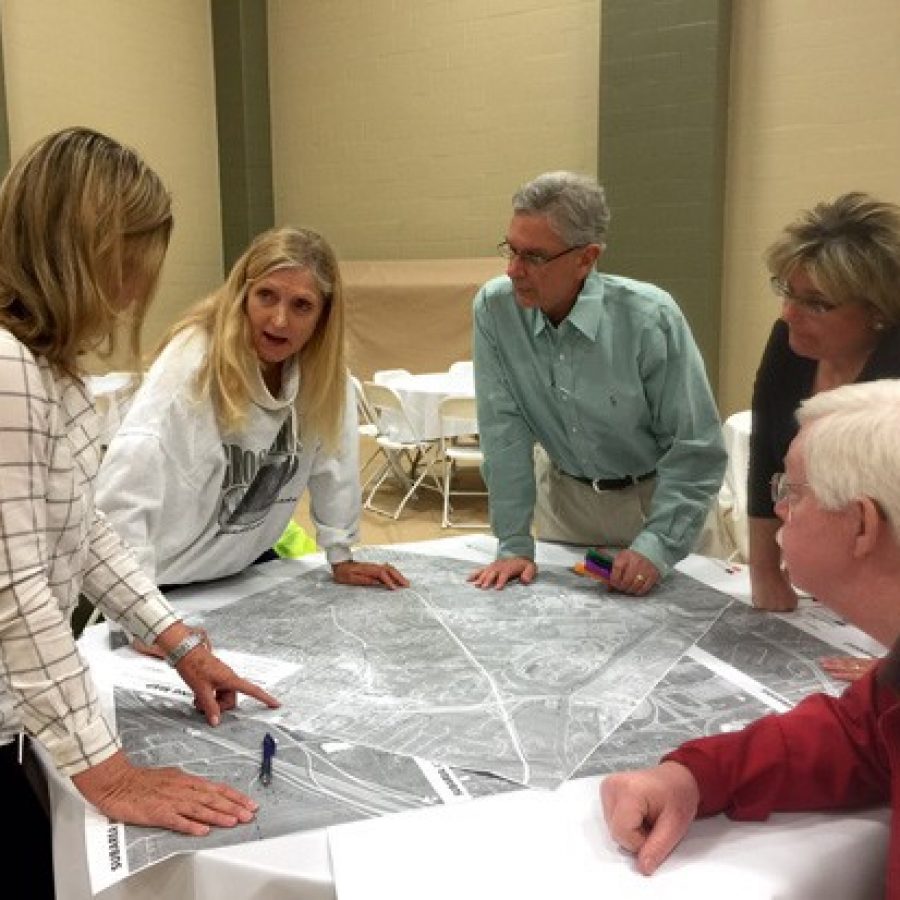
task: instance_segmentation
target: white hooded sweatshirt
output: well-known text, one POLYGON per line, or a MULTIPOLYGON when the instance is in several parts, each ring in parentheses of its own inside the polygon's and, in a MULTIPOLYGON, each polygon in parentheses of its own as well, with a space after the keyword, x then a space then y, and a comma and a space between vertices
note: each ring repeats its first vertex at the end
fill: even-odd
POLYGON ((196 375, 206 351, 207 337, 196 329, 176 337, 154 363, 135 396, 103 459, 97 482, 96 503, 122 538, 132 547, 146 573, 160 585, 179 585, 223 577, 243 570, 278 541, 305 489, 309 486, 317 542, 331 564, 348 560, 358 535, 361 500, 359 480, 357 413, 351 384, 348 380, 339 456, 326 455, 315 438, 307 440, 299 432, 294 406, 299 388, 299 369, 296 359, 285 365, 280 397, 272 397, 259 374, 245 424, 239 433, 220 433, 209 397, 197 397, 196 375))

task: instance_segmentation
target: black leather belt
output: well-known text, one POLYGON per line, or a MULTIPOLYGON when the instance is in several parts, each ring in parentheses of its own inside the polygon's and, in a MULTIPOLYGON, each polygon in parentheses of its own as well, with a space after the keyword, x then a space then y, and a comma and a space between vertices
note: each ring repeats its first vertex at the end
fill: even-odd
POLYGON ((616 479, 604 479, 600 478, 594 479, 566 474, 570 478, 584 484, 591 486, 596 492, 620 490, 655 477, 656 471, 654 470, 638 476, 627 476, 616 479))

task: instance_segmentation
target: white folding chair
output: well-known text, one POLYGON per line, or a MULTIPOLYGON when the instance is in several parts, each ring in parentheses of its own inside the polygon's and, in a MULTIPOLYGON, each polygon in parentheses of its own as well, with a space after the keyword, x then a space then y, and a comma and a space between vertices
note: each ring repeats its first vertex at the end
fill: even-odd
POLYGON ((432 469, 437 460, 440 443, 438 439, 427 440, 418 438, 414 427, 404 408, 401 396, 390 386, 368 381, 363 384, 367 401, 376 412, 379 432, 376 440, 388 458, 394 460, 394 464, 381 472, 367 496, 364 506, 371 511, 397 519, 408 501, 420 487, 441 492, 443 487, 432 469), (406 492, 392 512, 374 505, 374 498, 389 476, 399 474, 404 476, 406 492), (402 471, 402 460, 408 465, 408 474, 402 471))
MULTIPOLYGON (((359 378, 350 373, 350 377, 355 393, 358 422, 358 432, 361 440, 366 439, 377 442, 378 433, 377 414, 366 398, 363 386, 359 378)), ((384 448, 376 444, 375 448, 364 463, 360 467, 360 477, 362 477, 376 459, 383 457, 382 465, 369 474, 361 486, 363 493, 371 482, 382 474, 385 468, 392 465, 392 460, 388 459, 384 448)))
POLYGON ((459 474, 459 469, 464 467, 469 470, 479 468, 483 460, 483 454, 477 436, 477 419, 475 398, 468 396, 447 396, 441 402, 439 408, 441 428, 440 453, 443 464, 443 477, 442 481, 443 505, 442 527, 486 529, 490 524, 485 521, 453 521, 451 517, 452 508, 451 497, 487 497, 487 490, 453 488, 454 476, 459 474))

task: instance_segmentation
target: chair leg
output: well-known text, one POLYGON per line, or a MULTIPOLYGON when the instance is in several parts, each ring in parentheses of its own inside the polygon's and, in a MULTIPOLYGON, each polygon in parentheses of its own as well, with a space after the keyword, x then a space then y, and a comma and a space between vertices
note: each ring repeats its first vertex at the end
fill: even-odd
POLYGON ((398 519, 408 501, 413 495, 428 473, 424 472, 418 476, 400 502, 393 517, 394 519, 398 519))
POLYGON ((443 462, 443 505, 442 528, 447 528, 452 526, 450 518, 450 490, 453 471, 453 460, 445 455, 443 462))
POLYGON ((403 472, 398 460, 392 457, 388 451, 388 460, 393 465, 386 465, 385 470, 370 492, 364 504, 364 508, 397 520, 409 500, 421 486, 442 493, 442 484, 432 470, 432 466, 436 461, 429 458, 429 450, 418 448, 414 457, 404 450, 408 457, 415 466, 420 468, 419 474, 413 479, 408 476, 403 472), (393 512, 374 506, 373 499, 389 475, 394 474, 397 478, 398 470, 402 479, 401 485, 407 488, 406 492, 393 512), (434 483, 425 485, 425 481, 429 476, 434 483))
POLYGON ((395 480, 403 487, 408 487, 412 480, 414 472, 413 461, 408 451, 404 450, 399 450, 385 449, 385 454, 387 458, 387 463, 395 480), (404 468, 403 464, 404 456, 409 467, 409 472, 404 468))
POLYGON ((469 490, 461 490, 455 491, 451 490, 454 467, 456 460, 452 458, 448 460, 445 456, 444 481, 444 510, 442 527, 462 529, 485 529, 490 528, 490 522, 456 522, 451 518, 452 512, 451 495, 464 496, 487 496, 487 491, 469 490), (448 461, 450 469, 448 479, 447 465, 448 461))
POLYGON ((390 467, 387 463, 383 463, 381 467, 380 467, 371 474, 361 486, 361 491, 364 497, 370 484, 388 471, 390 467))
MULTIPOLYGON (((388 464, 384 463, 369 475, 361 486, 362 493, 365 494, 366 490, 371 482, 382 474, 383 470, 388 464)), ((360 468, 360 477, 364 476, 363 475, 373 462, 381 453, 381 449, 375 449, 366 461, 360 468)))
POLYGON ((380 476, 370 491, 364 503, 364 508, 385 516, 396 518, 396 514, 382 508, 375 506, 373 502, 375 496, 385 481, 392 473, 392 468, 386 463, 382 470, 380 476))

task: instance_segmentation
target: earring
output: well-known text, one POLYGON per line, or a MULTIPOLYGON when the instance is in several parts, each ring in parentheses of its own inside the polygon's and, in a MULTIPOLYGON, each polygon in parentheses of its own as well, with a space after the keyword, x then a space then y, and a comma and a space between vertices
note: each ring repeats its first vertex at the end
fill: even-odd
POLYGON ((886 323, 880 319, 874 321, 872 326, 874 330, 879 332, 884 331, 886 327, 886 323))

